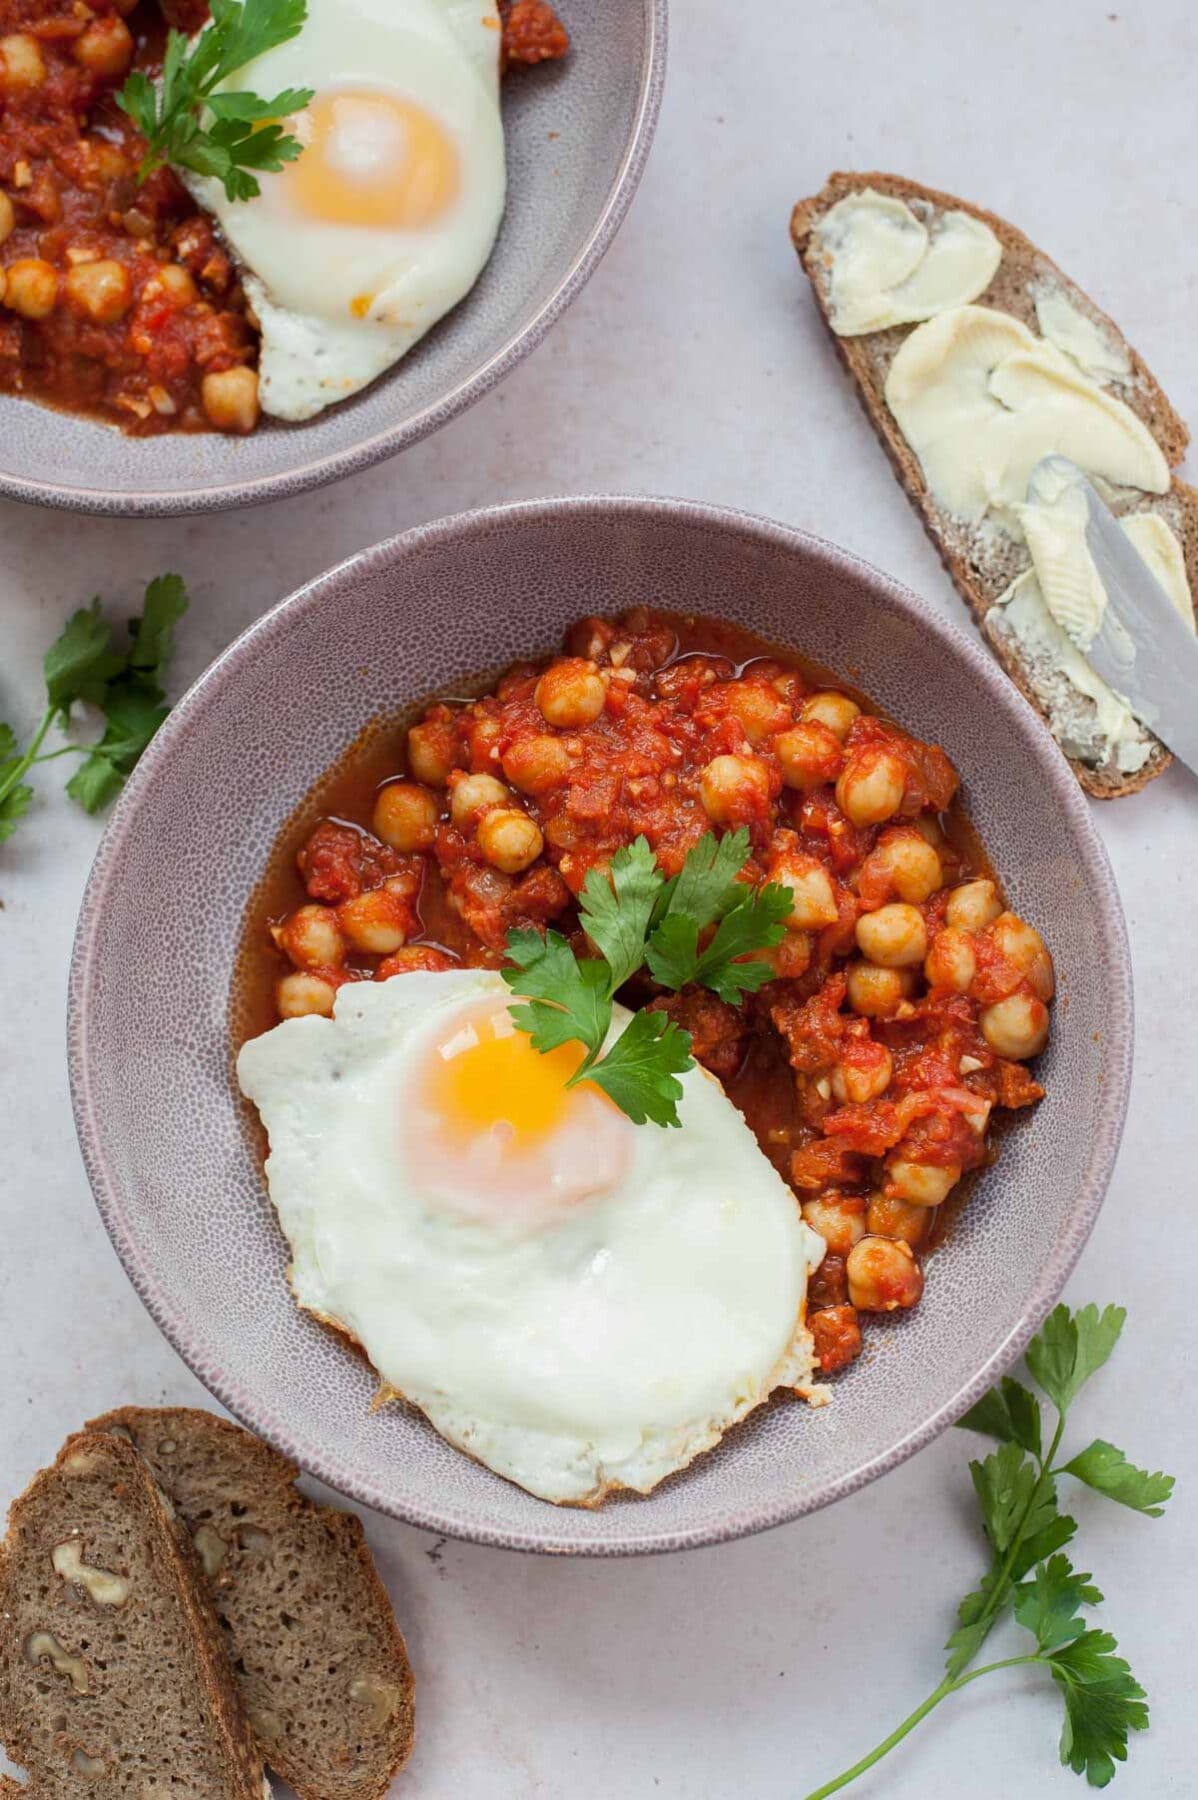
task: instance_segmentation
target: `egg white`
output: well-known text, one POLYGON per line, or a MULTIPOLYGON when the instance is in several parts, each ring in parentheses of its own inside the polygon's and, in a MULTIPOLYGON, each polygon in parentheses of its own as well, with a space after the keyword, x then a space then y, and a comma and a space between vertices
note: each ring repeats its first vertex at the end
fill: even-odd
MULTIPOLYGON (((800 1386, 812 1378, 812 1343, 804 1324, 806 1280, 824 1245, 803 1223, 796 1201, 717 1082, 698 1067, 682 1077, 681 1128, 631 1127, 632 1156, 617 1186, 561 1208, 461 1211, 428 1198, 404 1156, 400 1109, 419 1081, 421 1061, 453 1015, 472 1001, 510 995, 491 971, 459 970, 343 986, 332 1017, 289 1020, 243 1046, 237 1063, 241 1088, 259 1108, 272 1146, 266 1167, 272 1199, 293 1253, 291 1280, 298 1303, 357 1338, 387 1386, 419 1407, 448 1441, 545 1500, 590 1504, 618 1485, 644 1492, 710 1446, 775 1388, 800 1386)), ((619 1008, 614 1037, 632 1016, 619 1008)))
POLYGON ((403 357, 474 285, 493 248, 506 200, 505 148, 499 104, 499 33, 494 9, 483 0, 309 0, 308 17, 301 34, 252 62, 223 85, 268 96, 289 87, 373 89, 415 101, 438 120, 457 146, 462 174, 461 193, 447 216, 421 229, 343 224, 295 215, 284 202, 287 174, 260 174, 261 196, 231 203, 217 179, 187 177, 198 202, 215 217, 239 268, 260 333, 260 399, 264 412, 283 419, 301 421, 358 391, 403 357))

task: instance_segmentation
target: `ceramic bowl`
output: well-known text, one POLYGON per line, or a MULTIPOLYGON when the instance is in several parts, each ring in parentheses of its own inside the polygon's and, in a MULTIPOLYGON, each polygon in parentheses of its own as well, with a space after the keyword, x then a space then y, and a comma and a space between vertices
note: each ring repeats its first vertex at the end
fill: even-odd
POLYGON ((227 509, 284 498, 369 466, 423 438, 480 397, 531 351, 594 271, 625 215, 645 165, 658 114, 665 67, 666 0, 561 0, 558 10, 572 33, 572 52, 562 63, 515 71, 505 82, 503 103, 509 179, 507 211, 497 245, 474 289, 401 363, 360 395, 301 425, 266 422, 247 439, 209 433, 126 439, 112 428, 0 395, 0 491, 17 499, 98 514, 157 516, 227 509))
POLYGON ((884 574, 821 539, 741 514, 676 501, 585 497, 480 511, 419 528, 361 554, 303 588, 247 630, 182 699, 137 769, 114 813, 86 892, 71 977, 70 1062, 77 1122, 89 1175, 111 1238, 147 1308, 195 1372, 231 1411, 319 1478, 363 1503, 440 1533, 529 1550, 608 1554, 665 1550, 725 1540, 791 1519, 854 1491, 928 1443, 1010 1365, 1055 1300, 1095 1220, 1115 1157, 1128 1089, 1133 1029, 1128 948, 1117 891, 1081 792, 1041 723, 985 651, 884 574), (963 777, 966 800, 1018 912, 1045 929, 1061 981, 1051 1044, 1039 1069, 1048 1097, 1015 1121, 930 1267, 924 1301, 909 1315, 870 1319, 867 1355, 834 1383, 834 1403, 818 1411, 788 1400, 766 1406, 650 1497, 619 1497, 595 1511, 556 1509, 472 1463, 401 1407, 370 1411, 373 1377, 358 1355, 295 1307, 285 1281, 285 1250, 230 1071, 230 982, 245 906, 283 823, 373 715, 392 715, 479 672, 556 648, 571 621, 648 600, 729 619, 846 673, 904 726, 947 747, 963 777), (323 672, 316 705, 311 670, 323 672))

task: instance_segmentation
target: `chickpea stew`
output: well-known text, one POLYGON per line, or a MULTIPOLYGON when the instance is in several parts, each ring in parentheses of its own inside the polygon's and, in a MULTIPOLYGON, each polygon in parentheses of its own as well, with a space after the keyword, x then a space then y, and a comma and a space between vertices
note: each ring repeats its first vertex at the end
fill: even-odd
POLYGON ((670 876, 706 831, 747 828, 752 848, 744 879, 784 884, 794 898, 783 942, 766 952, 774 977, 737 1007, 698 987, 667 996, 642 972, 621 995, 630 1006, 663 1009, 691 1034, 694 1057, 722 1082, 828 1249, 809 1289, 808 1318, 824 1373, 845 1367, 862 1349, 861 1316, 917 1305, 941 1207, 965 1175, 993 1159, 993 1115, 1033 1105, 1044 1093, 1026 1066, 1046 1045, 1054 966, 1039 932, 1011 912, 959 805, 957 773, 942 749, 914 739, 815 669, 730 625, 639 609, 618 620, 587 618, 571 630, 562 655, 512 668, 477 699, 435 701, 409 726, 373 731, 320 788, 278 847, 248 912, 234 1006, 242 1039, 286 1017, 331 1013, 341 984, 456 966, 501 966, 508 929, 553 926, 585 953, 574 904, 588 873, 642 834, 670 876))
MULTIPOLYGON (((244 436, 259 425, 258 342, 236 267, 213 223, 169 166, 137 181, 146 142, 115 100, 131 69, 159 72, 167 23, 190 33, 201 28, 209 12, 204 0, 0 0, 0 391, 115 424, 129 435, 215 430, 244 436)), ((569 38, 546 0, 501 0, 503 68, 564 56, 569 38)))

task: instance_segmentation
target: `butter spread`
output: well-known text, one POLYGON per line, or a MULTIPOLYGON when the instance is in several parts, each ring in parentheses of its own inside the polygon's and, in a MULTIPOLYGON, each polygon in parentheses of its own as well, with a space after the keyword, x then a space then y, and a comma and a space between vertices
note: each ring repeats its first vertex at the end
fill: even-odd
MULTIPOLYGON (((1097 633, 1108 600, 1085 541, 1085 502, 1077 488, 1062 488, 1061 492, 1020 510, 1033 566, 1010 585, 986 617, 986 631, 995 642, 1016 648, 1028 682, 1065 752, 1094 766, 1112 765, 1121 773, 1135 773, 1147 762, 1156 741, 1138 721, 1128 704, 1092 669, 1083 652, 1097 633)), ((1156 513, 1136 513, 1120 519, 1121 526, 1184 619, 1194 628, 1194 611, 1181 543, 1165 519, 1156 513)))
POLYGON ((812 234, 827 266, 829 314, 833 330, 840 336, 858 336, 901 324, 921 321, 976 298, 990 284, 1002 258, 1000 241, 985 224, 960 210, 935 214, 930 228, 902 201, 867 188, 836 203, 817 223, 812 234))
POLYGON ((961 306, 919 325, 901 344, 892 362, 885 386, 886 402, 922 467, 933 496, 947 512, 976 527, 990 512, 1014 537, 1021 535, 1015 508, 1023 502, 1032 468, 1048 454, 1063 454, 1092 476, 1115 486, 1162 494, 1170 487, 1166 458, 1145 426, 1127 406, 1094 383, 1067 354, 1039 338, 1011 314, 977 306, 961 306))
POLYGON ((1111 337, 1073 304, 1062 289, 1054 287, 1041 287, 1034 297, 1037 318, 1041 334, 1075 362, 1100 385, 1129 377, 1132 369, 1130 357, 1122 343, 1111 337))

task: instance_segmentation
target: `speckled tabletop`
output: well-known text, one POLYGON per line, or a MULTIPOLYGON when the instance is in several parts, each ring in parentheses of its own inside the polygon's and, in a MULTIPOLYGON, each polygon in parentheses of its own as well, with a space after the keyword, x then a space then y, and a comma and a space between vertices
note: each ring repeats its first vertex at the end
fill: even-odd
MULTIPOLYGON (((39 700, 39 659, 67 611, 98 590, 124 604, 161 568, 181 568, 195 596, 177 656, 180 684, 193 676, 263 607, 334 560, 405 525, 487 501, 589 489, 655 491, 739 504, 821 532, 885 567, 954 618, 959 606, 840 375, 786 241, 788 207, 834 167, 893 168, 991 205, 1021 225, 1120 320, 1183 412, 1198 420, 1198 249, 1191 176, 1197 21, 1182 1, 1046 0, 1031 12, 994 1, 844 0, 834 8, 761 0, 730 30, 724 0, 675 0, 667 94, 655 154, 626 226, 590 287, 533 358, 471 412, 401 458, 331 490, 272 508, 178 524, 95 522, 0 505, 0 714, 25 729, 39 700)), ((377 1517, 366 1525, 408 1639, 419 1682, 418 1749, 397 1790, 413 1800, 512 1800, 518 1796, 794 1800, 867 1747, 934 1685, 953 1604, 979 1571, 963 1439, 951 1434, 882 1482, 821 1515, 733 1547, 625 1564, 563 1563, 445 1543, 377 1517)), ((1109 1200, 1068 1297, 1122 1300, 1132 1312, 1125 1346, 1079 1410, 1079 1423, 1189 1480, 1171 1518, 1155 1525, 1082 1498, 1086 1561, 1109 1598, 1105 1611, 1153 1699, 1154 1721, 1114 1790, 1132 1800, 1193 1794, 1189 1666, 1196 1579, 1184 1547, 1196 1460, 1176 1344, 1189 1310, 1181 1284, 1198 1248, 1193 1210, 1195 1025, 1175 1011, 1192 980, 1192 872, 1198 864, 1198 782, 1176 767, 1137 799, 1097 811, 1132 931, 1139 1031, 1130 1117, 1109 1200)), ((205 1396, 145 1315, 114 1257, 91 1202, 71 1128, 63 1049, 64 984, 76 909, 100 828, 69 807, 50 768, 39 775, 39 805, 0 857, 0 1101, 8 1130, 0 1195, 0 1503, 6 1503, 83 1417, 124 1400, 202 1403, 205 1396)), ((1055 1764, 1056 1696, 1018 1673, 972 1687, 856 1792, 889 1800, 1081 1793, 1055 1764)))

